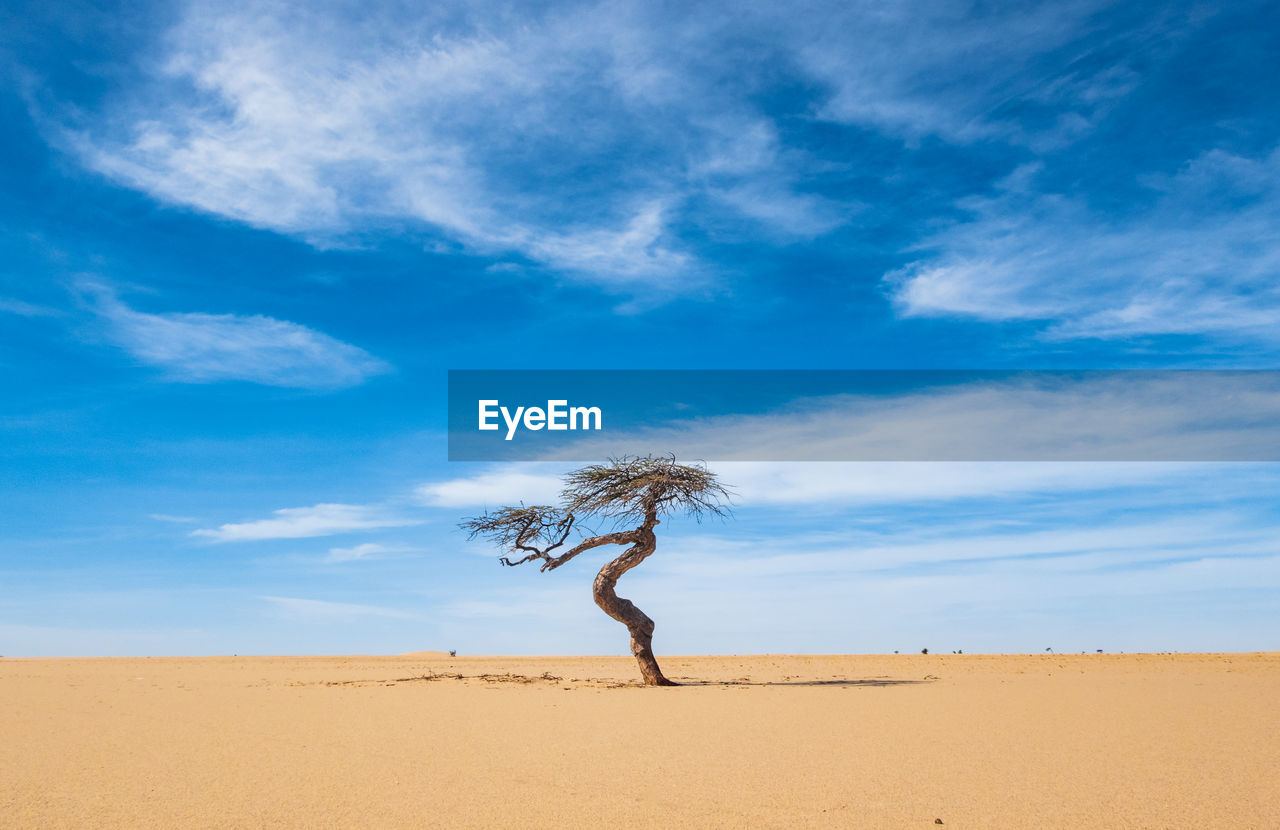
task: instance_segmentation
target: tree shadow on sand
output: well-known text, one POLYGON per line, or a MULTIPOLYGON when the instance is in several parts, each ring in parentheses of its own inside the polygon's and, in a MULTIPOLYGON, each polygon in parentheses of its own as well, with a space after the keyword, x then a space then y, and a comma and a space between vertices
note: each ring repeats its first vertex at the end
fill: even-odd
POLYGON ((918 680, 905 680, 880 677, 874 678, 851 679, 804 680, 791 678, 775 681, 753 680, 748 678, 722 681, 679 678, 679 685, 692 687, 725 686, 759 687, 763 686, 808 687, 834 686, 839 687, 883 687, 930 684, 938 680, 938 677, 930 675, 918 680))
MULTIPOLYGON (((402 683, 412 683, 450 681, 466 683, 474 681, 486 684, 553 684, 565 687, 641 688, 647 685, 641 681, 622 681, 604 678, 565 678, 545 672, 537 676, 509 673, 485 673, 470 675, 454 672, 437 672, 433 670, 420 675, 390 679, 367 678, 325 681, 295 681, 289 684, 296 686, 318 685, 331 686, 389 686, 402 683)), ((765 687, 770 686, 793 687, 884 687, 928 684, 940 679, 932 674, 920 679, 905 680, 882 677, 852 679, 838 678, 805 680, 793 676, 778 680, 755 680, 745 677, 728 680, 711 680, 683 677, 671 685, 686 687, 765 687)))

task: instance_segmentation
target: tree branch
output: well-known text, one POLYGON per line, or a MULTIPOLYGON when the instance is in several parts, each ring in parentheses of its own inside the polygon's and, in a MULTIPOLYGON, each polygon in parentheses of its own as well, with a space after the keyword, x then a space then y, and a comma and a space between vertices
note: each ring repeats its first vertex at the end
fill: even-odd
MULTIPOLYGON (((564 564, 579 554, 596 547, 608 544, 634 544, 638 539, 638 531, 630 530, 587 538, 570 550, 558 557, 543 557, 547 560, 540 570, 544 571, 553 570, 564 564)), ((527 561, 531 556, 522 561, 527 561)))

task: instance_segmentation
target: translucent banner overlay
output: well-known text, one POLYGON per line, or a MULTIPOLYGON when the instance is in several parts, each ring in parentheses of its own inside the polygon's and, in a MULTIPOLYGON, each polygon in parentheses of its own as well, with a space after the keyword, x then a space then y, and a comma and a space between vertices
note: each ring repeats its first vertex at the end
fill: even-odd
POLYGON ((595 461, 617 455, 674 454, 681 459, 783 461, 1280 461, 1280 370, 969 371, 631 370, 454 370, 449 372, 449 459, 456 461, 595 461))

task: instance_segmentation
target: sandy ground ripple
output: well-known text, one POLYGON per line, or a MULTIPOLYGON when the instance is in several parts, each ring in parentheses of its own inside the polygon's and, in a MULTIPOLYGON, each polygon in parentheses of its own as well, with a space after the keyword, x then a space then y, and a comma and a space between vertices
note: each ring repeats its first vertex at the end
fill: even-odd
POLYGON ((663 668, 683 688, 642 688, 630 657, 459 657, 423 652, 395 657, 259 657, 0 660, 0 825, 6 828, 535 827, 939 827, 1280 828, 1280 654, 975 656, 971 655, 664 657, 663 668))

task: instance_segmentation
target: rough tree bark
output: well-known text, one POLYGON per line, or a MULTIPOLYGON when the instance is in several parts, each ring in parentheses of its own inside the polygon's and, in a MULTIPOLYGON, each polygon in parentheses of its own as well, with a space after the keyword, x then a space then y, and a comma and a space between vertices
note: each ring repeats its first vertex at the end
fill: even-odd
POLYGON ((660 523, 654 506, 646 511, 645 523, 634 530, 606 534, 586 539, 572 549, 557 557, 548 556, 545 551, 537 551, 514 563, 507 560, 507 564, 517 564, 536 558, 544 559, 541 571, 554 570, 586 550, 608 544, 631 544, 629 548, 616 558, 602 567, 593 583, 593 596, 596 603, 604 612, 627 627, 631 640, 631 649, 638 662, 645 685, 666 686, 680 685, 663 676, 652 649, 652 639, 655 623, 630 600, 618 596, 615 591, 618 578, 641 563, 656 550, 656 540, 654 527, 660 523))
POLYGON ((621 576, 644 561, 656 548, 656 536, 652 528, 660 521, 651 513, 643 526, 635 531, 636 541, 628 550, 601 568, 593 583, 593 593, 596 604, 608 615, 626 626, 630 634, 632 652, 638 661, 645 685, 672 686, 679 685, 663 676, 652 649, 652 639, 655 623, 631 601, 618 596, 615 591, 616 583, 621 576))

